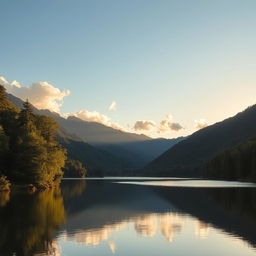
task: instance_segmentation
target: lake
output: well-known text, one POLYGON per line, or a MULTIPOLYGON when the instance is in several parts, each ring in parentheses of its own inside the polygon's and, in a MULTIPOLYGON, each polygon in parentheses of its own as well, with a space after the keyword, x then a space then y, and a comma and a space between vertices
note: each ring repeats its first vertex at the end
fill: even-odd
POLYGON ((247 183, 185 179, 145 178, 110 178, 106 179, 77 179, 63 180, 60 189, 33 194, 22 193, 0 194, 0 256, 18 255, 25 256, 40 255, 69 256, 92 255, 99 256, 116 255, 165 256, 176 255, 181 256, 186 255, 209 256, 223 255, 242 256, 256 255, 255 247, 256 243, 256 188, 254 184, 247 183))

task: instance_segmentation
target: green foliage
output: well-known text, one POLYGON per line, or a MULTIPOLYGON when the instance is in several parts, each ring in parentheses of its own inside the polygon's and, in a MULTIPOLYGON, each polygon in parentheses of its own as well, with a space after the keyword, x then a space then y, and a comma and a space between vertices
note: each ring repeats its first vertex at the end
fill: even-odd
POLYGON ((86 176, 87 169, 86 171, 86 169, 80 161, 71 159, 68 159, 65 164, 65 167, 63 168, 64 172, 64 177, 76 177, 81 178, 86 176))
POLYGON ((59 128, 59 124, 52 118, 47 116, 39 115, 35 117, 35 123, 37 128, 40 132, 41 136, 48 142, 54 142, 56 138, 56 134, 59 128))
POLYGON ((28 101, 24 103, 23 109, 19 112, 12 105, 8 100, 5 94, 5 90, 0 85, 0 96, 4 103, 0 105, 0 161, 2 168, 2 173, 6 175, 11 181, 22 183, 40 185, 47 187, 51 186, 56 177, 61 176, 66 157, 66 151, 56 142, 55 135, 57 133, 58 125, 55 120, 49 117, 34 115, 32 105, 28 101))
POLYGON ((2 126, 0 126, 0 172, 4 172, 5 164, 5 162, 7 155, 6 155, 9 149, 9 140, 8 136, 6 136, 3 130, 2 126))
POLYGON ((0 111, 11 110, 12 110, 17 112, 18 111, 16 107, 7 99, 6 91, 4 87, 0 85, 0 111))
POLYGON ((246 142, 239 145, 226 150, 209 161, 206 166, 207 172, 207 177, 222 179, 241 180, 249 180, 256 181, 256 139, 251 139, 246 142))
POLYGON ((9 181, 6 176, 0 176, 0 192, 5 191, 10 191, 11 183, 9 181))

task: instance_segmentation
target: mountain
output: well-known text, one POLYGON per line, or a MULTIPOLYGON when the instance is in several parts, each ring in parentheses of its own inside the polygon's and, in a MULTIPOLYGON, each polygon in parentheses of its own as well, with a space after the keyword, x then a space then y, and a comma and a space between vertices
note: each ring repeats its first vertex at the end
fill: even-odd
POLYGON ((85 141, 94 146, 98 148, 108 152, 120 158, 125 160, 131 164, 134 168, 138 168, 142 167, 151 161, 171 147, 178 142, 184 138, 170 139, 153 139, 149 137, 142 134, 138 134, 126 132, 118 130, 112 128, 99 123, 85 121, 73 116, 71 116, 66 119, 57 114, 53 114, 48 111, 43 111, 48 115, 54 115, 54 118, 70 133, 77 135, 85 141))
MULTIPOLYGON (((114 156, 113 163, 120 167, 120 161, 122 168, 134 169, 141 168, 167 150, 178 142, 184 139, 183 137, 172 139, 167 139, 161 138, 157 139, 153 139, 145 135, 126 132, 114 129, 99 123, 85 121, 73 116, 66 118, 64 118, 57 113, 52 112, 48 110, 39 110, 35 108, 34 110, 36 114, 38 114, 50 116, 57 120, 61 127, 62 131, 66 134, 72 135, 72 139, 68 138, 71 142, 67 144, 67 137, 65 140, 59 139, 64 146, 70 148, 70 154, 74 155, 77 149, 73 146, 75 145, 80 148, 84 147, 84 144, 79 143, 79 140, 88 145, 93 146, 93 148, 99 152, 104 152, 104 154, 108 153, 108 159, 114 156)), ((10 101, 20 108, 22 107, 23 101, 16 97, 9 94, 8 97, 10 101)), ((102 160, 102 156, 98 156, 97 159, 102 160)), ((90 162, 92 158, 87 157, 88 162, 90 162)), ((86 161, 81 161, 87 166, 89 165, 84 162, 86 161)), ((97 165, 101 164, 99 160, 97 165)), ((77 153, 76 155, 82 156, 77 153)), ((106 165, 109 166, 110 162, 106 165)))
POLYGON ((83 163, 85 167, 89 170, 88 175, 92 175, 96 172, 101 172, 101 174, 110 175, 121 175, 126 169, 127 173, 133 167, 129 163, 124 161, 105 151, 96 148, 87 143, 83 142, 81 139, 77 139, 71 135, 68 134, 62 131, 62 132, 58 134, 58 141, 63 147, 67 149, 68 154, 69 158, 78 160, 83 163))
MULTIPOLYGON (((78 160, 83 163, 89 171, 89 175, 93 171, 99 169, 103 171, 108 174, 109 173, 116 173, 125 168, 131 167, 129 163, 103 150, 98 149, 87 143, 77 136, 73 134, 69 134, 62 126, 57 136, 58 141, 63 147, 67 149, 68 157, 78 160)), ((9 94, 8 99, 19 108, 22 108, 24 102, 20 99, 14 96, 9 94)), ((43 111, 39 110, 34 107, 32 111, 36 114, 47 114, 49 111, 43 111)), ((54 117, 58 114, 52 113, 51 116, 54 117)))
MULTIPOLYGON (((118 158, 123 160, 129 167, 137 168, 141 168, 170 148, 178 142, 184 139, 183 137, 172 139, 166 139, 162 138, 158 139, 153 139, 145 135, 126 132, 114 129, 99 123, 85 121, 73 116, 66 118, 64 118, 57 113, 54 113, 48 110, 41 110, 35 109, 36 114, 43 114, 55 118, 66 132, 80 138, 87 143, 99 149, 109 153, 118 158)), ((12 95, 9 95, 9 100, 13 102, 17 107, 22 107, 23 101, 12 95)))
POLYGON ((241 112, 234 116, 223 121, 207 127, 196 132, 177 144, 146 166, 143 172, 149 175, 186 176, 195 176, 202 175, 202 165, 215 156, 219 154, 226 149, 244 142, 252 138, 256 137, 256 105, 254 105, 241 112))

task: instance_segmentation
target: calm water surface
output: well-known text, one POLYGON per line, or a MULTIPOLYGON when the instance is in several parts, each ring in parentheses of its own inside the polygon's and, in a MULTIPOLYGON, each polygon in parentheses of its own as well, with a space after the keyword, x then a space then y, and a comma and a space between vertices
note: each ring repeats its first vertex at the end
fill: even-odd
POLYGON ((31 195, 24 193, 0 194, 0 256, 15 255, 21 256, 44 255, 68 256, 101 255, 148 255, 177 255, 181 256, 186 255, 208 256, 225 255, 239 256, 256 255, 255 247, 256 243, 256 189, 254 184, 246 183, 176 179, 137 179, 128 178, 118 179, 110 178, 104 180, 100 179, 82 180, 64 180, 60 189, 31 195))

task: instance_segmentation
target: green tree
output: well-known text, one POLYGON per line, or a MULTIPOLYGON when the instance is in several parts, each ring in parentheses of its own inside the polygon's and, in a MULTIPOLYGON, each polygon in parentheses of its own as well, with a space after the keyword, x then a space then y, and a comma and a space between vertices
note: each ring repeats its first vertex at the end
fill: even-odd
POLYGON ((241 144, 230 148, 221 153, 209 161, 205 166, 207 171, 207 177, 214 178, 234 180, 247 180, 256 181, 256 139, 251 139, 241 144))
POLYGON ((66 151, 56 142, 56 134, 59 128, 57 122, 53 119, 49 117, 35 115, 33 112, 33 107, 27 100, 23 105, 22 111, 18 111, 8 99, 4 87, 0 85, 0 165, 1 163, 0 171, 9 179, 13 182, 15 182, 38 185, 47 187, 51 186, 58 176, 62 176, 62 167, 64 166, 66 158, 66 151))
POLYGON ((65 162, 65 167, 63 168, 64 172, 64 176, 67 177, 77 177, 81 178, 86 176, 87 171, 86 169, 80 161, 72 159, 67 159, 66 164, 65 162))
POLYGON ((50 117, 41 115, 37 115, 35 121, 36 126, 40 133, 43 138, 48 142, 55 142, 56 140, 56 134, 59 128, 59 124, 56 121, 56 120, 50 117))
POLYGON ((4 87, 5 86, 0 85, 0 111, 9 110, 16 110, 17 112, 17 108, 9 101, 7 97, 6 90, 4 87))
POLYGON ((64 166, 65 160, 65 150, 58 145, 55 139, 54 135, 57 131, 57 126, 55 121, 50 118, 34 116, 31 105, 27 102, 24 102, 24 107, 21 111, 18 118, 18 127, 17 136, 14 145, 13 151, 14 159, 13 178, 18 181, 32 183, 32 184, 49 185, 54 181, 56 177, 62 174, 61 168, 64 166))

